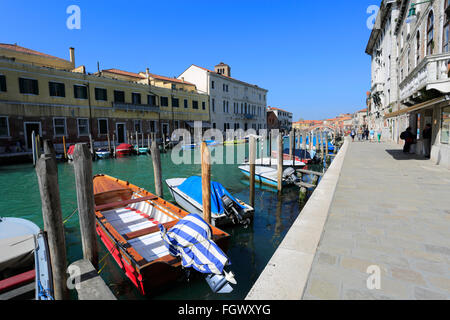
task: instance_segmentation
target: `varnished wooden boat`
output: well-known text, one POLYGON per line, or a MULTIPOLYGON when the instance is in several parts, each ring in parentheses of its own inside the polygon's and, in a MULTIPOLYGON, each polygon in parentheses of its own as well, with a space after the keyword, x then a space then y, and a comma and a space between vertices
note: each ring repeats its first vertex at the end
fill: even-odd
MULTIPOLYGON (((185 211, 143 189, 124 181, 105 175, 97 175, 93 178, 95 202, 96 229, 100 238, 117 263, 141 294, 154 293, 155 289, 177 279, 181 274, 181 259, 170 255, 161 238, 158 224, 162 224, 168 229, 175 225, 180 219, 189 214, 185 211)), ((225 253, 228 248, 230 235, 211 225, 213 236, 213 240, 225 253)))

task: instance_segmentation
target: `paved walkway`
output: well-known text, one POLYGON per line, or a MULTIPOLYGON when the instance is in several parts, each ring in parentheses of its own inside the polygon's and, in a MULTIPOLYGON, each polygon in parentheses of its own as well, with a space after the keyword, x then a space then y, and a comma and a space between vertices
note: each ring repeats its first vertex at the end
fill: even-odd
POLYGON ((356 142, 350 144, 343 166, 335 194, 308 280, 303 299, 450 299, 450 171, 432 164, 424 158, 412 155, 404 155, 397 144, 356 142), (373 264, 379 266, 381 273, 380 281, 381 289, 368 290, 367 285, 368 274, 366 269, 373 264))

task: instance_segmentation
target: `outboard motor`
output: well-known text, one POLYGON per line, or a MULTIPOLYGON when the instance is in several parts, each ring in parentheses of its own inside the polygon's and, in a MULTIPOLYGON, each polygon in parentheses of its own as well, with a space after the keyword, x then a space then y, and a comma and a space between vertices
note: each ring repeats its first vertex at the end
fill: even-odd
POLYGON ((221 198, 224 207, 224 211, 227 216, 236 224, 237 223, 244 225, 246 228, 249 224, 251 219, 243 219, 242 215, 240 214, 241 208, 237 206, 233 200, 228 196, 225 193, 221 198))
POLYGON ((283 171, 282 178, 284 180, 289 184, 296 184, 300 182, 300 180, 296 174, 295 168, 289 167, 283 171))

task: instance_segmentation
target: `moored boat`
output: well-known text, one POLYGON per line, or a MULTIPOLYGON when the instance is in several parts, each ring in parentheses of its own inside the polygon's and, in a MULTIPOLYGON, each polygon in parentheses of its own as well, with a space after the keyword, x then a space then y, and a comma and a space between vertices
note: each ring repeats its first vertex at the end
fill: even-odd
MULTIPOLYGON (((265 166, 255 166, 255 182, 265 184, 274 187, 278 187, 278 172, 276 168, 265 166)), ((282 186, 294 185, 300 181, 300 180, 295 173, 295 170, 291 167, 287 167, 289 168, 284 169, 282 176, 282 186)), ((245 176, 250 177, 250 165, 243 165, 238 167, 245 176)))
MULTIPOLYGON (((211 221, 213 226, 222 226, 235 223, 247 225, 253 217, 254 209, 247 204, 231 195, 220 183, 211 180, 211 221)), ((167 179, 166 182, 173 197, 177 203, 179 205, 189 212, 198 214, 199 216, 203 216, 202 184, 201 177, 197 176, 192 176, 188 178, 177 178, 167 179)))
MULTIPOLYGON (((152 293, 155 289, 177 279, 182 273, 180 258, 172 256, 162 240, 159 226, 169 229, 176 225, 179 220, 187 216, 187 212, 152 194, 143 189, 124 181, 105 175, 96 175, 93 179, 95 200, 96 228, 98 235, 119 266, 141 294, 152 293)), ((212 226, 212 239, 225 253, 228 248, 230 235, 212 226)))
POLYGON ((123 143, 121 144, 119 144, 116 148, 116 154, 120 156, 128 155, 132 154, 133 150, 133 146, 129 144, 123 143))
POLYGON ((244 139, 236 139, 234 140, 227 140, 222 143, 225 145, 230 145, 245 144, 246 142, 246 140, 244 139))
MULTIPOLYGON (((264 166, 269 166, 275 168, 277 168, 278 164, 278 159, 276 158, 271 158, 268 157, 264 158, 259 158, 255 159, 255 165, 264 166)), ((284 159, 283 162, 283 168, 292 167, 297 168, 301 168, 305 166, 305 162, 299 161, 296 157, 295 161, 291 160, 290 161, 288 156, 288 159, 284 159)), ((247 165, 249 164, 249 160, 247 159, 243 164, 243 165, 247 165)))
POLYGON ((73 161, 73 155, 75 147, 75 145, 71 145, 68 149, 67 153, 67 157, 69 161, 73 161))
POLYGON ((18 218, 7 217, 5 218, 0 218, 0 300, 19 299, 53 300, 53 288, 52 275, 49 252, 46 235, 40 228, 29 220, 18 218))
POLYGON ((108 148, 100 148, 95 151, 96 155, 99 159, 105 159, 110 157, 111 153, 108 148))
POLYGON ((146 147, 138 147, 137 144, 134 148, 134 150, 138 155, 141 154, 147 154, 149 151, 150 150, 146 147))

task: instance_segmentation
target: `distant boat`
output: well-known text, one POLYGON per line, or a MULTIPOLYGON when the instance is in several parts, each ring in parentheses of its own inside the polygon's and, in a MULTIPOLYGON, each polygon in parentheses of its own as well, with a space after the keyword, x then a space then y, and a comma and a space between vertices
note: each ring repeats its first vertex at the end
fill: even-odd
POLYGON ((140 147, 136 146, 135 145, 134 150, 137 154, 146 154, 150 151, 149 150, 147 147, 140 147))
MULTIPOLYGON (((187 150, 197 148, 195 147, 200 147, 201 143, 193 143, 195 144, 190 144, 182 145, 181 148, 183 150, 187 150)), ((208 146, 213 147, 218 145, 218 143, 214 140, 206 140, 204 141, 207 145, 208 146)))
POLYGON ((228 140, 223 142, 224 145, 230 145, 245 144, 246 142, 246 140, 244 139, 236 139, 234 140, 228 140))
MULTIPOLYGON (((235 198, 218 182, 211 181, 211 221, 214 226, 221 226, 234 223, 248 224, 253 217, 254 211, 252 207, 240 200, 235 198)), ((167 179, 166 182, 173 197, 179 205, 189 212, 203 216, 202 184, 201 177, 196 176, 192 176, 188 178, 177 178, 167 179)))
POLYGON ((101 159, 105 159, 110 157, 111 153, 108 148, 100 148, 95 151, 95 152, 98 158, 101 159))
MULTIPOLYGON (((264 166, 270 166, 274 168, 277 168, 278 164, 278 160, 279 159, 271 157, 273 158, 265 157, 267 158, 259 158, 255 159, 255 165, 264 166)), ((283 166, 284 168, 289 167, 304 167, 305 163, 296 159, 294 163, 293 160, 290 160, 289 157, 288 158, 283 160, 283 166)), ((249 163, 248 159, 242 164, 244 165, 248 165, 249 163)))
POLYGON ((73 155, 75 147, 75 145, 72 145, 68 148, 67 155, 69 161, 73 161, 73 155))
POLYGON ((125 155, 129 155, 132 154, 133 150, 133 146, 129 144, 123 143, 121 144, 119 144, 116 148, 116 154, 121 156, 125 155))
MULTIPOLYGON (((316 152, 315 150, 305 150, 295 149, 295 152, 292 153, 295 155, 295 162, 302 162, 306 164, 310 163, 314 163, 318 160, 315 158, 316 152)), ((286 160, 290 161, 292 164, 292 159, 290 159, 289 152, 289 148, 285 148, 283 151, 283 159, 286 160)), ((278 151, 272 151, 272 158, 273 158, 277 159, 278 153, 278 151)))
POLYGON ((5 218, 0 218, 0 300, 18 299, 53 300, 53 283, 49 250, 45 233, 41 231, 39 227, 29 220, 18 218, 7 217, 5 218))
MULTIPOLYGON (((274 187, 278 187, 278 170, 275 168, 264 166, 255 166, 255 182, 262 183, 274 187)), ((282 186, 294 185, 300 181, 296 174, 294 169, 291 167, 287 167, 289 168, 284 169, 282 176, 282 186)), ((245 176, 250 177, 250 165, 243 165, 238 167, 245 176)))
MULTIPOLYGON (((172 255, 162 238, 166 233, 162 233, 161 229, 166 229, 168 235, 181 219, 185 219, 189 214, 185 211, 166 201, 128 182, 105 175, 97 175, 93 177, 96 223, 96 230, 101 240, 119 266, 141 294, 153 293, 155 289, 174 281, 183 274, 181 257, 172 255)), ((226 253, 229 243, 230 235, 213 226, 207 225, 212 238, 219 248, 226 253)))

